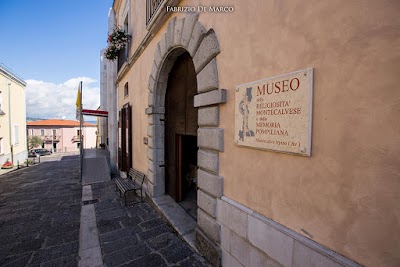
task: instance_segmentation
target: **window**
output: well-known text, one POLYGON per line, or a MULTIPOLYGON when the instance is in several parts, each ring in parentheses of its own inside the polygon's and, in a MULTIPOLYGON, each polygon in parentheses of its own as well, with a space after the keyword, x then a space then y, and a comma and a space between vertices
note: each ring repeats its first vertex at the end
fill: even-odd
POLYGON ((41 129, 41 136, 44 136, 44 129, 41 129))
POLYGON ((30 136, 33 136, 33 129, 30 129, 30 136))
POLYGON ((124 87, 124 97, 127 97, 129 94, 128 82, 127 81, 124 87))
POLYGON ((19 127, 18 125, 14 125, 14 145, 18 145, 19 143, 19 127))
POLYGON ((77 137, 80 137, 80 130, 77 130, 77 137))
MULTIPOLYGON (((118 15, 118 21, 122 22, 122 30, 124 30, 129 36, 130 32, 129 26, 130 10, 130 1, 128 0, 123 0, 122 2, 120 11, 118 15)), ((117 71, 119 71, 128 60, 129 58, 129 51, 130 41, 128 37, 128 42, 125 48, 121 49, 118 54, 117 67, 117 71)))
POLYGON ((53 136, 56 136, 56 129, 53 129, 53 136))
POLYGON ((77 148, 80 148, 80 143, 78 141, 77 146, 77 148))

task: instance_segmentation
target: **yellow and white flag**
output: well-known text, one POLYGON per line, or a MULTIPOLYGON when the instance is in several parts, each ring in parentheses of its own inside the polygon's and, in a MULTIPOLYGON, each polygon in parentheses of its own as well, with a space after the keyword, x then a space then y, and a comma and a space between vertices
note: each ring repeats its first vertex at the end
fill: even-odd
POLYGON ((81 114, 81 83, 79 83, 77 96, 76 103, 76 119, 79 120, 80 120, 81 114))

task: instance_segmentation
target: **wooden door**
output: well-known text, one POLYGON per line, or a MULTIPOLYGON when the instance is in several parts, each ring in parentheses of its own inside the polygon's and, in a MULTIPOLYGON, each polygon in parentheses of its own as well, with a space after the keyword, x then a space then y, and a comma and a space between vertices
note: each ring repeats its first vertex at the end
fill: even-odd
POLYGON ((121 171, 122 169, 122 110, 120 110, 119 113, 118 130, 118 166, 121 171))
POLYGON ((132 165, 132 110, 131 105, 127 104, 120 110, 120 150, 119 152, 120 156, 119 160, 120 166, 120 170, 123 171, 128 172, 132 165))
POLYGON ((193 105, 194 97, 197 92, 197 83, 195 71, 192 59, 188 53, 185 53, 177 59, 171 71, 169 76, 166 97, 165 147, 166 187, 166 192, 177 201, 181 201, 184 195, 183 188, 183 165, 182 157, 184 148, 183 141, 185 135, 197 136, 197 110, 193 105))

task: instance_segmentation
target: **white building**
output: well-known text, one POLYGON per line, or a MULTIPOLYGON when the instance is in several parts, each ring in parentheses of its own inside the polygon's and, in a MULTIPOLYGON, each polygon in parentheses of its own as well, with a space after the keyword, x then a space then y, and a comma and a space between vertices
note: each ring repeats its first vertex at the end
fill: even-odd
POLYGON ((26 123, 26 114, 25 91, 26 83, 23 79, 1 64, 0 65, 0 165, 4 163, 7 159, 15 164, 19 161, 21 164, 27 157, 26 123))
MULTIPOLYGON (((99 120, 100 142, 105 144, 110 157, 111 172, 115 173, 118 171, 117 164, 118 151, 117 150, 118 132, 117 109, 117 101, 118 97, 116 93, 117 91, 116 87, 117 65, 116 61, 109 61, 104 58, 104 53, 105 49, 102 49, 100 57, 100 110, 108 111, 108 118, 100 118, 99 120)), ((114 13, 112 9, 110 9, 109 16, 109 27, 108 31, 112 32, 116 22, 114 13)))

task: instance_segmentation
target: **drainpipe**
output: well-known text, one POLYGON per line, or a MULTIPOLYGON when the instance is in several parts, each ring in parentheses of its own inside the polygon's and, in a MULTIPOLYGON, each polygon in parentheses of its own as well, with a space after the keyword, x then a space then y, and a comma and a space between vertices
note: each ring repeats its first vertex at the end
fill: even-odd
POLYGON ((8 82, 8 103, 9 125, 9 137, 11 153, 11 162, 14 163, 13 154, 12 136, 12 132, 11 127, 12 123, 11 122, 11 92, 10 85, 11 87, 11 82, 8 82))

